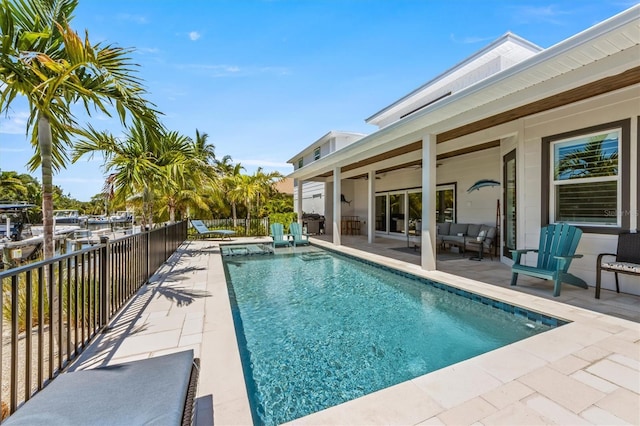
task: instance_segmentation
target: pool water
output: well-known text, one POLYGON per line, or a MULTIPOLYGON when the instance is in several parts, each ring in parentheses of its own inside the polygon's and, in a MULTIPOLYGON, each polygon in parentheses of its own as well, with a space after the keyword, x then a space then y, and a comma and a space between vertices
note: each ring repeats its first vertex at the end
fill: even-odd
POLYGON ((280 424, 422 375, 550 329, 549 321, 535 321, 506 311, 448 291, 440 283, 438 288, 423 280, 409 278, 379 267, 327 251, 286 255, 235 257, 224 262, 248 391, 256 424, 280 424))

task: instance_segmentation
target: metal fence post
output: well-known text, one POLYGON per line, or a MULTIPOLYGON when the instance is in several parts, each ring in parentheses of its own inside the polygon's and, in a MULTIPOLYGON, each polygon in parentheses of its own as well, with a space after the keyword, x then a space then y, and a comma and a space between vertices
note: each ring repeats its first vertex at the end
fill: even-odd
POLYGON ((100 280, 101 292, 100 311, 101 309, 100 319, 101 327, 106 327, 110 316, 110 306, 109 299, 110 301, 109 271, 110 267, 109 244, 109 238, 106 236, 100 236, 100 242, 103 246, 100 250, 100 280))
POLYGON ((152 254, 151 248, 152 250, 151 243, 151 233, 150 231, 146 231, 144 235, 145 235, 147 248, 147 253, 145 271, 145 284, 149 282, 151 268, 150 267, 150 266, 152 254))

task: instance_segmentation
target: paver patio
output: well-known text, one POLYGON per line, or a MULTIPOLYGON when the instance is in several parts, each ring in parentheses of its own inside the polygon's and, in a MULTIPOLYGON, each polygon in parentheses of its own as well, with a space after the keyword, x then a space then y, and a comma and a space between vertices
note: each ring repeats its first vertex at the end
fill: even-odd
MULTIPOLYGON (((596 308, 608 312, 621 307, 622 315, 640 321, 640 298, 606 291, 600 302, 578 295, 569 287, 560 298, 544 298, 527 292, 552 295, 551 287, 528 287, 523 281, 514 291, 508 287, 509 275, 499 274, 500 262, 466 262, 465 273, 490 282, 506 280, 506 286, 488 284, 442 271, 456 269, 455 259, 438 263, 439 271, 424 272, 417 265, 417 256, 400 252, 398 256, 413 256, 415 264, 373 253, 389 249, 381 244, 364 252, 348 246, 349 242, 343 240, 341 251, 374 259, 378 262, 514 304, 521 305, 568 320, 572 323, 457 364, 291 422, 295 424, 615 424, 640 424, 640 323, 583 308, 596 308)), ((192 348, 201 361, 196 418, 196 425, 238 425, 253 424, 235 335, 218 241, 198 240, 185 242, 151 280, 114 319, 108 331, 100 336, 71 367, 75 370, 151 357, 192 348)), ((311 239, 317 245, 328 245, 319 239, 311 239)), ((302 250, 307 248, 284 248, 277 251, 302 250)))

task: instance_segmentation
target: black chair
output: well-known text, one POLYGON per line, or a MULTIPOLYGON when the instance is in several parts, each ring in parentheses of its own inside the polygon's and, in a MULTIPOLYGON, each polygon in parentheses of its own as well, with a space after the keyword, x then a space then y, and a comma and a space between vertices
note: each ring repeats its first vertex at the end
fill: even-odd
POLYGON ((600 299, 601 279, 601 275, 602 271, 614 272, 616 285, 616 290, 619 294, 619 288, 618 273, 640 276, 640 233, 633 233, 625 232, 618 235, 617 253, 603 253, 598 255, 597 260, 597 268, 596 289, 595 298, 600 299), (615 257, 615 261, 602 261, 604 256, 615 257))

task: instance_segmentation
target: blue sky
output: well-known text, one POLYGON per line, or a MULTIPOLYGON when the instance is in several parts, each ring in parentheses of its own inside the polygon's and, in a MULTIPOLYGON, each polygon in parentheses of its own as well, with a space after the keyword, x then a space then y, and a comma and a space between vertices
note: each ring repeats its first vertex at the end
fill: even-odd
MULTIPOLYGON (((198 0, 81 0, 71 26, 82 35, 86 28, 92 41, 134 48, 133 61, 139 64, 139 76, 145 81, 148 97, 163 114, 162 121, 168 129, 194 138, 196 129, 208 135, 218 157, 228 155, 252 174, 258 167, 287 174, 293 171, 287 160, 332 129, 370 133, 376 130, 363 120, 453 66, 510 30, 545 49, 634 5, 635 1, 572 0, 568 1, 468 0, 464 1, 430 0, 260 0, 198 0)), ((24 172, 33 150, 25 135, 27 105, 17 101, 7 117, 0 118, 0 170, 24 172)), ((86 202, 101 190, 106 174, 100 158, 84 159, 55 174, 53 182, 73 197, 86 202)), ((117 120, 97 114, 89 120, 94 127, 120 135, 124 131, 117 120)), ((40 170, 32 174, 39 178, 40 170)))

